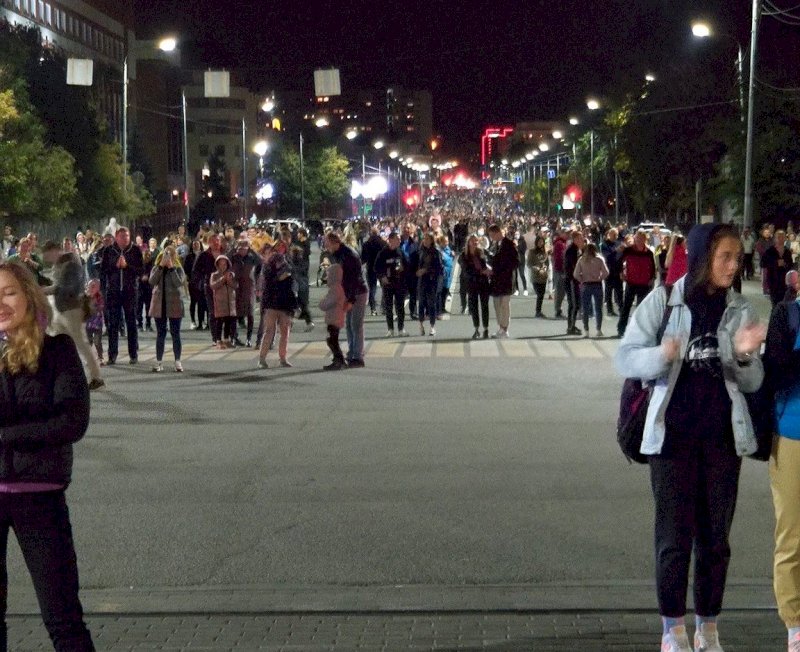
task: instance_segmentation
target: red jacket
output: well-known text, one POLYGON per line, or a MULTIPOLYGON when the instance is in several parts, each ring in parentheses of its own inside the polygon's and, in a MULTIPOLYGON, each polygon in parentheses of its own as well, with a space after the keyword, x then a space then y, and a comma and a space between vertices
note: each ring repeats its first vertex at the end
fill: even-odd
POLYGON ((656 270, 654 257, 652 251, 646 247, 643 251, 638 250, 635 246, 630 246, 625 249, 622 255, 622 261, 626 282, 630 285, 637 285, 641 286, 650 285, 656 276, 656 270))

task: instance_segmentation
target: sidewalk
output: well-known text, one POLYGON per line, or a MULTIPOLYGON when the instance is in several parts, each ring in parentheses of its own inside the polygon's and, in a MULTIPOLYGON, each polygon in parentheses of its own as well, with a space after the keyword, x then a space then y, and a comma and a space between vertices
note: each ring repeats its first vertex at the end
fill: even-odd
MULTIPOLYGON (((560 585, 525 586, 231 587, 113 591, 89 590, 81 592, 88 620, 98 650, 415 650, 646 651, 658 648, 660 623, 655 610, 653 586, 639 581, 560 585)), ((727 652, 785 649, 785 632, 772 606, 770 582, 732 582, 726 598, 728 609, 719 623, 727 652)), ((9 650, 51 650, 32 597, 12 592, 9 622, 9 650)))

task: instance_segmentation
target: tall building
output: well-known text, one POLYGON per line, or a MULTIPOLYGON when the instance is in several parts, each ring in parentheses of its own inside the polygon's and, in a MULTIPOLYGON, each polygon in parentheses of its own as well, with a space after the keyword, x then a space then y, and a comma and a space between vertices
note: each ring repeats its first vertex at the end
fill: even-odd
POLYGON ((195 72, 191 83, 183 87, 187 105, 187 136, 189 200, 191 205, 196 203, 203 185, 203 176, 207 175, 209 159, 214 153, 225 161, 225 183, 232 197, 239 195, 243 188, 243 169, 246 163, 249 184, 256 175, 257 156, 253 152, 253 145, 263 137, 263 130, 259 126, 259 117, 263 96, 254 94, 242 86, 231 84, 229 98, 205 98, 204 72, 195 72), (243 121, 245 131, 243 144, 243 121))
MULTIPOLYGON (((0 18, 14 24, 39 28, 44 43, 59 50, 69 57, 90 59, 109 65, 119 71, 121 75, 129 41, 133 38, 133 0, 0 0, 0 18)), ((122 108, 121 85, 107 81, 99 90, 100 107, 116 137, 120 136, 122 121, 122 108)))

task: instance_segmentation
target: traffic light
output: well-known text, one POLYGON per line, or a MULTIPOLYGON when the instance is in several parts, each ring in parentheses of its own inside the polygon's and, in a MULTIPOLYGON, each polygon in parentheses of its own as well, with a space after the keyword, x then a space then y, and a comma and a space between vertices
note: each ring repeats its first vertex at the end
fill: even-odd
POLYGON ((572 202, 577 205, 581 202, 582 196, 581 188, 577 185, 573 185, 568 187, 566 193, 570 200, 572 202))

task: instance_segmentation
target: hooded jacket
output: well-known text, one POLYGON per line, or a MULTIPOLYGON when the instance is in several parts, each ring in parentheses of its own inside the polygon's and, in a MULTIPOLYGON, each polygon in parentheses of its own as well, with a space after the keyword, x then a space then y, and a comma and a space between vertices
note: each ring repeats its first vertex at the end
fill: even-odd
POLYGON ((215 318, 236 317, 236 289, 237 283, 236 278, 231 268, 230 260, 224 255, 220 255, 215 260, 215 266, 216 270, 211 274, 210 281, 210 287, 213 295, 214 313, 215 318), (231 279, 226 278, 226 275, 219 271, 218 266, 218 262, 223 259, 229 263, 226 272, 231 272, 231 279))
POLYGON ((327 284, 328 290, 326 294, 320 301, 319 306, 325 313, 325 323, 340 329, 344 327, 346 314, 344 309, 345 301, 345 297, 344 290, 341 283, 342 275, 342 270, 341 266, 337 264, 333 264, 328 268, 327 279, 327 284))
MULTIPOLYGON (((616 367, 621 376, 651 381, 654 385, 647 413, 641 452, 646 455, 659 454, 663 448, 666 432, 665 416, 683 368, 692 333, 692 313, 686 302, 686 295, 706 264, 712 239, 720 224, 708 224, 694 227, 689 235, 688 244, 689 258, 688 273, 675 284, 669 296, 672 311, 664 333, 664 338, 677 338, 680 342, 679 353, 672 362, 666 361, 661 346, 656 343, 656 336, 667 305, 667 292, 662 286, 650 292, 633 314, 615 358, 616 367)), ((716 331, 724 386, 731 403, 730 417, 736 451, 740 456, 752 454, 758 447, 744 392, 755 392, 761 385, 764 375, 762 363, 757 356, 744 366, 735 360, 733 338, 738 329, 747 324, 757 321, 757 314, 749 302, 731 289, 724 293, 724 310, 716 331)), ((695 410, 704 410, 704 405, 697 405, 695 410)))

